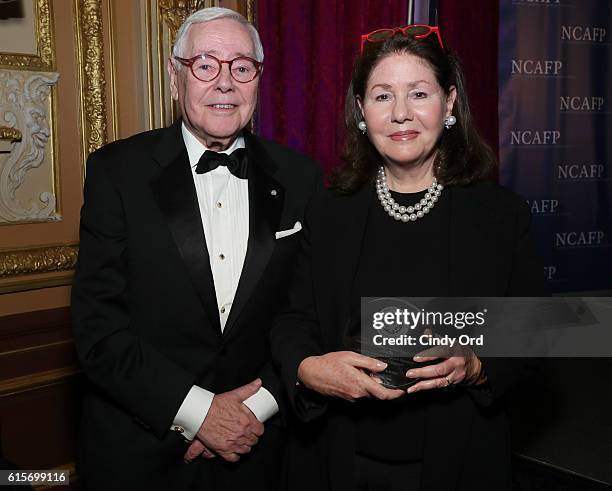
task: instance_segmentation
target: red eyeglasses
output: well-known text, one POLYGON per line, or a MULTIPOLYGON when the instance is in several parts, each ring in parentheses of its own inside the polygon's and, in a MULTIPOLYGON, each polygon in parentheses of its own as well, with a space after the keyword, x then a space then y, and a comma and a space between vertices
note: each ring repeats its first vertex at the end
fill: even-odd
POLYGON ((444 49, 444 47, 438 26, 433 26, 417 24, 400 27, 379 29, 361 36, 361 54, 363 54, 364 45, 366 41, 372 43, 383 42, 400 33, 405 36, 412 36, 416 39, 420 39, 425 38, 434 33, 436 34, 441 48, 444 49))

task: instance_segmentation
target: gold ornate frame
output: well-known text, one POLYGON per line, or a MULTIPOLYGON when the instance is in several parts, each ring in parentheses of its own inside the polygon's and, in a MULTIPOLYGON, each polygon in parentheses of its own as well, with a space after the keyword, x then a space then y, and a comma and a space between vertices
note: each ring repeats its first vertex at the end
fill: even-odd
POLYGON ((77 26, 76 33, 77 55, 77 63, 80 68, 79 78, 80 84, 80 103, 82 138, 82 152, 84 165, 89 154, 98 149, 107 142, 106 100, 105 89, 103 27, 101 0, 74 0, 74 14, 77 26))
POLYGON ((36 37, 37 43, 37 54, 24 54, 0 53, 0 68, 12 68, 32 70, 55 71, 55 53, 54 40, 52 32, 52 13, 51 0, 35 0, 36 37))
MULTIPOLYGON (((77 64, 80 69, 79 75, 81 127, 83 139, 82 147, 83 159, 90 153, 106 143, 106 111, 102 25, 102 0, 74 0, 74 14, 77 26, 76 32, 77 64)), ((14 292, 70 284, 78 253, 78 244, 64 244, 52 246, 0 251, 0 280, 10 279, 0 283, 0 293, 14 292)), ((50 0, 36 0, 38 55, 16 55, 0 54, 0 68, 16 68, 46 70, 55 69, 55 53, 51 22, 52 16, 50 0)))

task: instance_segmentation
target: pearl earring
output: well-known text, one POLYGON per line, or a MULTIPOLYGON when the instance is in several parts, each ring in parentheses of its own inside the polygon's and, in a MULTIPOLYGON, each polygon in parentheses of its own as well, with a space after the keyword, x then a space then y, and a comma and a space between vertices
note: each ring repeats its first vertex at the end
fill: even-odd
POLYGON ((455 116, 453 115, 451 115, 444 120, 444 126, 447 130, 451 128, 456 122, 457 121, 455 116))
POLYGON ((366 122, 362 120, 358 123, 358 127, 361 132, 365 135, 367 131, 367 126, 366 122))

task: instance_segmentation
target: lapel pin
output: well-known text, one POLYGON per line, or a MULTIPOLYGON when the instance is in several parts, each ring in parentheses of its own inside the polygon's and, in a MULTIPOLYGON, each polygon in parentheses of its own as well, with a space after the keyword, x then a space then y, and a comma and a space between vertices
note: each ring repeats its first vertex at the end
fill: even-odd
POLYGON ((278 194, 276 189, 272 189, 270 192, 271 195, 273 196, 277 196, 277 194, 278 194))

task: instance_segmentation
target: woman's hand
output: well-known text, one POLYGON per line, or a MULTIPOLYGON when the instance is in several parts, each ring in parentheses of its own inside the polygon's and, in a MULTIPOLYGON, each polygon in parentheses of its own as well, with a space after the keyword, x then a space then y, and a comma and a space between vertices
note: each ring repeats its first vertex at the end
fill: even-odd
POLYGON ((384 371, 386 364, 372 358, 351 351, 329 352, 321 356, 312 356, 303 360, 298 367, 298 378, 303 385, 324 395, 337 397, 350 401, 365 397, 373 397, 383 400, 395 399, 404 395, 406 391, 388 389, 384 388, 378 380, 364 372, 364 370, 374 373, 384 371))
MULTIPOLYGON (((447 358, 442 358, 444 361, 421 368, 411 369, 405 374, 409 378, 420 378, 424 379, 407 389, 407 393, 412 393, 424 390, 443 388, 458 384, 467 385, 471 385, 478 384, 484 381, 482 370, 482 363, 474 353, 470 351, 462 356, 455 356, 447 358)), ((424 356, 416 355, 413 359, 418 362, 426 362, 435 360, 441 358, 435 356, 424 356)))

